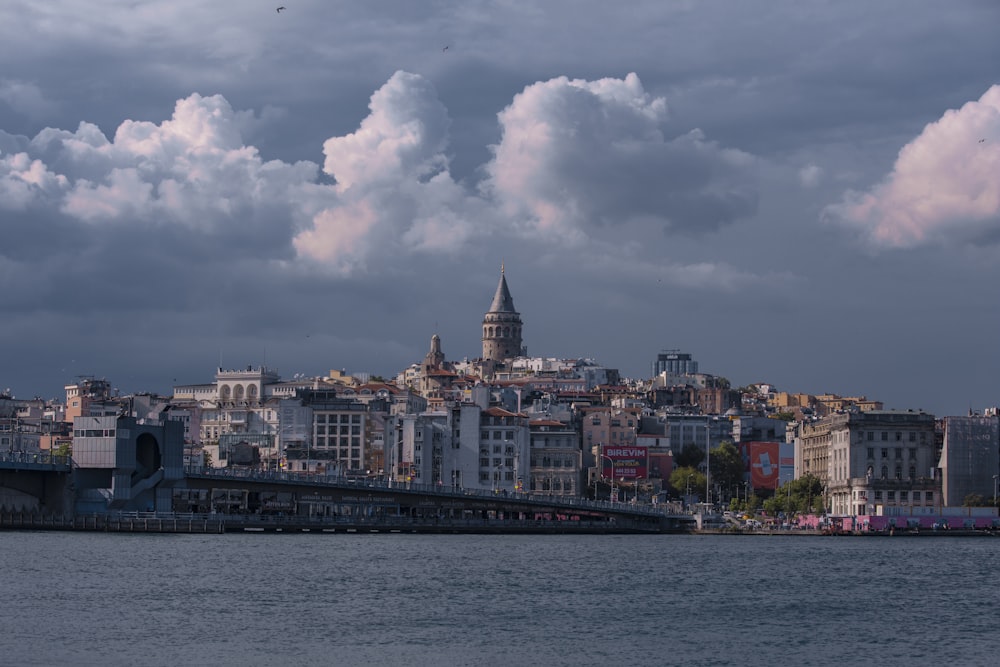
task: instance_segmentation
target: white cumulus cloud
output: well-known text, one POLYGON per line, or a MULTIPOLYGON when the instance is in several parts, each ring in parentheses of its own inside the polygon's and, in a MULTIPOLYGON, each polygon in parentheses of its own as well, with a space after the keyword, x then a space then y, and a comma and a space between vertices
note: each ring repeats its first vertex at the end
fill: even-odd
POLYGON ((969 241, 996 239, 1000 233, 1000 93, 1000 85, 994 85, 976 101, 968 102, 959 109, 947 111, 940 119, 927 125, 922 133, 900 151, 892 171, 883 181, 866 192, 848 191, 841 202, 826 209, 826 216, 830 220, 862 229, 878 246, 909 247, 953 237, 969 241))
POLYGON ((233 109, 225 97, 194 94, 177 101, 170 117, 162 121, 123 120, 109 138, 93 123, 81 122, 76 130, 44 129, 31 139, 0 135, 0 206, 80 227, 84 242, 106 249, 125 242, 118 235, 124 228, 148 235, 149 248, 157 248, 157 239, 197 249, 200 254, 226 257, 232 254, 283 262, 296 258, 336 276, 354 276, 413 257, 458 257, 530 235, 543 247, 560 248, 567 239, 607 250, 609 239, 601 232, 636 221, 691 233, 717 229, 753 212, 756 206, 752 156, 716 145, 696 129, 668 136, 666 100, 647 94, 637 76, 589 81, 558 78, 528 86, 497 116, 503 133, 477 187, 453 179, 448 155, 450 118, 432 83, 420 75, 398 71, 371 95, 368 113, 351 132, 324 141, 323 179, 315 162, 265 161, 243 135, 253 116, 233 109))
POLYGON ((311 227, 299 233, 293 243, 299 254, 323 263, 336 273, 348 273, 367 267, 372 256, 395 257, 412 251, 451 252, 461 248, 474 233, 468 213, 482 208, 478 201, 464 193, 451 177, 446 153, 450 119, 433 86, 422 76, 399 71, 370 97, 369 114, 354 133, 328 139, 324 144, 324 171, 335 179, 336 198, 313 216, 311 227))
POLYGON ((693 232, 713 230, 756 211, 757 197, 752 175, 753 158, 742 151, 721 148, 696 129, 673 137, 666 134, 667 108, 665 99, 648 95, 637 75, 631 72, 624 79, 574 80, 562 77, 528 86, 499 116, 503 134, 500 143, 493 147, 495 157, 487 167, 490 178, 483 186, 501 204, 505 213, 529 231, 580 240, 598 227, 637 221, 654 221, 670 228, 693 232))

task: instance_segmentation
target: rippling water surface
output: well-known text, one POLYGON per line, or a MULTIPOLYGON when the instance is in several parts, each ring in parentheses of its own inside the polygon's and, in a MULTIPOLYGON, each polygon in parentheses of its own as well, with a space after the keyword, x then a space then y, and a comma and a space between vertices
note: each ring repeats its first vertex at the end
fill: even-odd
POLYGON ((798 665, 994 665, 995 628, 1000 602, 996 576, 1000 542, 997 538, 637 536, 260 535, 148 535, 0 532, 0 558, 4 574, 0 665, 210 665, 214 667, 270 665, 798 665))

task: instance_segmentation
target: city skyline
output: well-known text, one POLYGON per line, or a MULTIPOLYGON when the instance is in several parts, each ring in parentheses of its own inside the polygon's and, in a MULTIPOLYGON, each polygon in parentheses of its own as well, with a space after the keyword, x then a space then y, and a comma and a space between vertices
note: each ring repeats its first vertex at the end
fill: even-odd
POLYGON ((172 384, 204 382, 214 368, 267 364, 285 377, 337 368, 389 377, 422 358, 434 333, 449 361, 480 356, 480 326, 503 262, 531 357, 590 357, 628 377, 647 378, 657 353, 668 348, 691 353, 703 372, 728 377, 735 386, 767 381, 783 391, 867 396, 892 409, 923 409, 941 416, 997 405, 1000 196, 1000 46, 994 38, 1000 6, 973 2, 794 3, 633 3, 627 13, 597 2, 452 5, 295 3, 242 3, 237 9, 191 2, 63 2, 41 5, 17 1, 0 7, 0 273, 3 277, 0 388, 51 398, 81 375, 107 377, 125 392, 168 392, 172 384))

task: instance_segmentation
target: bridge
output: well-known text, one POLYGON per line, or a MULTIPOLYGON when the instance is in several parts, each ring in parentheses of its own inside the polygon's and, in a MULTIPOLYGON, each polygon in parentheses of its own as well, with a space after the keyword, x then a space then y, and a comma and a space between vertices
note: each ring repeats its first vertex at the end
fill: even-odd
POLYGON ((357 532, 518 533, 660 533, 687 532, 694 523, 688 515, 669 515, 656 505, 589 500, 572 497, 499 492, 363 478, 329 477, 301 473, 236 469, 186 469, 182 479, 160 482, 157 498, 170 498, 169 502, 127 511, 77 513, 72 489, 73 465, 69 458, 40 454, 17 453, 0 455, 0 527, 173 532, 294 531, 357 532))
POLYGON ((364 478, 322 477, 301 473, 208 469, 186 471, 186 490, 175 492, 175 511, 211 512, 259 518, 257 529, 266 529, 291 516, 308 528, 318 523, 344 524, 363 529, 380 523, 394 530, 412 529, 421 532, 684 532, 692 525, 692 517, 667 515, 662 508, 652 505, 593 501, 572 497, 500 492, 435 485, 425 485, 364 478))
POLYGON ((50 513, 64 513, 72 511, 73 501, 70 489, 70 482, 72 474, 72 463, 69 457, 57 455, 46 452, 39 453, 17 452, 0 452, 0 508, 32 508, 36 510, 43 508, 50 513))

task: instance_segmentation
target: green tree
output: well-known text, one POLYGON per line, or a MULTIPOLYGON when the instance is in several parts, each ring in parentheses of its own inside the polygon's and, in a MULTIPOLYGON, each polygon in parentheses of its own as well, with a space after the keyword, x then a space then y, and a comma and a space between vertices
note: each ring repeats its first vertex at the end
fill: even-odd
POLYGON ((806 475, 800 478, 787 482, 774 492, 774 496, 763 503, 764 510, 770 513, 786 512, 786 514, 801 513, 823 513, 825 509, 825 500, 822 482, 816 477, 812 475, 806 475))
POLYGON ((710 467, 709 471, 711 482, 721 490, 724 497, 743 485, 744 464, 739 451, 731 441, 722 441, 719 446, 710 451, 710 467))
POLYGON ((693 467, 680 467, 674 469, 670 476, 669 481, 670 485, 678 495, 683 495, 689 493, 699 498, 704 499, 706 479, 705 475, 693 467))

